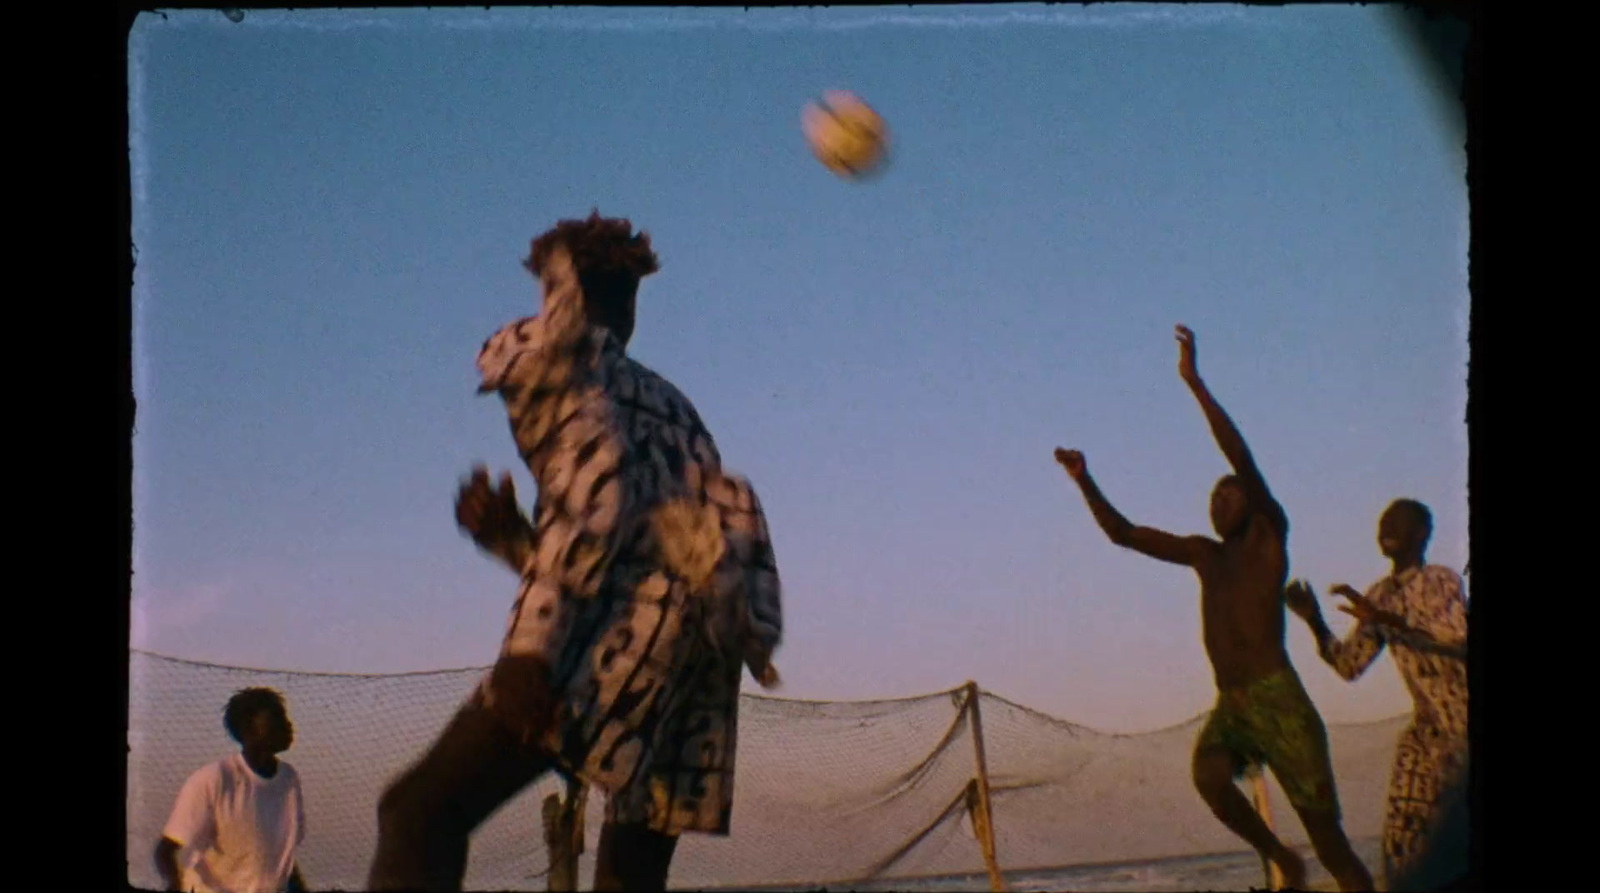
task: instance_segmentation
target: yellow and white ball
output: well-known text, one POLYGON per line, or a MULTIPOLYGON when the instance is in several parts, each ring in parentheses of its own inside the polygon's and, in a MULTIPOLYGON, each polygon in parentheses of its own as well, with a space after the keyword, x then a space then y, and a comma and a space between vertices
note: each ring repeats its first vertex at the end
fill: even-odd
POLYGON ((816 157, 827 167, 839 176, 853 180, 861 179, 877 171, 888 157, 888 129, 881 116, 857 97, 846 91, 828 91, 821 100, 807 104, 802 113, 802 130, 816 157))

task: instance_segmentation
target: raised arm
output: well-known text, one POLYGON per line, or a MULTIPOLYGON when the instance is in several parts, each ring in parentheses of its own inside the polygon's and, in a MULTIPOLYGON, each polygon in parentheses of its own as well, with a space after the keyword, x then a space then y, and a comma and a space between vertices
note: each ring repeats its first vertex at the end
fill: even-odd
MULTIPOLYGON (((539 275, 544 289, 543 308, 539 316, 526 318, 503 328, 486 340, 475 360, 480 376, 479 394, 499 393, 510 417, 513 436, 525 462, 542 453, 573 419, 575 407, 568 398, 584 386, 599 386, 594 359, 613 336, 587 322, 581 285, 566 248, 559 247, 546 259, 539 275)), ((538 469, 530 468, 538 478, 538 469)))
POLYGON ((1336 637, 1326 623, 1318 606, 1314 591, 1308 583, 1296 580, 1290 583, 1285 592, 1286 606, 1307 623, 1317 644, 1319 656, 1339 675, 1347 681, 1353 681, 1363 675, 1384 649, 1385 635, 1378 625, 1371 623, 1358 623, 1355 629, 1342 641, 1336 637))
POLYGON ((638 522, 634 483, 626 478, 627 446, 622 433, 606 415, 585 408, 586 389, 601 387, 594 360, 612 336, 586 323, 581 285, 566 248, 558 246, 544 262, 540 274, 546 295, 541 316, 503 329, 486 343, 477 360, 483 379, 480 392, 499 392, 506 404, 516 445, 540 487, 541 522, 537 534, 514 523, 508 536, 486 548, 524 573, 536 575, 579 599, 595 596, 608 570, 638 522))
POLYGON ((1236 426, 1211 393, 1198 373, 1194 333, 1180 324, 1176 329, 1176 337, 1180 347, 1179 373, 1200 405, 1216 442, 1236 474, 1254 511, 1266 514, 1277 523, 1281 531, 1287 532, 1287 516, 1271 493, 1248 447, 1236 426))
POLYGON ((538 316, 526 318, 503 328, 484 343, 476 360, 481 377, 479 394, 505 390, 508 384, 514 385, 505 396, 509 405, 516 395, 528 399, 542 399, 553 395, 569 385, 582 373, 581 352, 593 346, 596 336, 586 317, 581 284, 567 248, 557 246, 544 262, 539 275, 543 294, 542 310, 538 316))
POLYGON ((1054 456, 1078 485, 1097 523, 1114 544, 1166 562, 1192 567, 1199 563, 1209 543, 1205 538, 1196 536, 1182 537, 1156 529, 1133 524, 1120 514, 1103 495, 1087 470, 1085 459, 1080 452, 1057 448, 1054 456))

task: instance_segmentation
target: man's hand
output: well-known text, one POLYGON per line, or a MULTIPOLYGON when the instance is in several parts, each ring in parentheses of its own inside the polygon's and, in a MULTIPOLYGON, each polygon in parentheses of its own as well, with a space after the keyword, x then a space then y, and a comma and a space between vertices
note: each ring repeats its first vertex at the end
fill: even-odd
POLYGON ((1348 600, 1350 604, 1339 606, 1339 610, 1353 617, 1361 624, 1372 624, 1404 628, 1403 619, 1396 615, 1380 609, 1362 594, 1346 584, 1337 584, 1330 588, 1330 592, 1348 600))
POLYGON ((1314 591, 1310 584, 1301 580, 1294 580, 1289 583, 1285 590, 1285 603, 1287 608, 1296 615, 1309 622, 1320 615, 1314 591))
POLYGON ((761 672, 757 678, 757 682, 765 689, 774 689, 780 685, 781 679, 775 667, 775 665, 769 662, 764 665, 761 672))
POLYGON ((1055 460, 1063 466, 1070 476, 1077 480, 1081 480, 1086 471, 1086 462, 1082 453, 1076 450, 1068 450, 1058 447, 1054 452, 1055 460))
POLYGON ((479 544, 490 542, 514 530, 520 514, 510 473, 502 473, 498 490, 491 485, 486 467, 477 464, 469 478, 460 488, 455 504, 457 522, 479 544))
POLYGON ((1179 365, 1180 377, 1186 382, 1192 383, 1199 380, 1197 365, 1194 333, 1187 327, 1180 324, 1175 327, 1175 336, 1180 348, 1179 365))

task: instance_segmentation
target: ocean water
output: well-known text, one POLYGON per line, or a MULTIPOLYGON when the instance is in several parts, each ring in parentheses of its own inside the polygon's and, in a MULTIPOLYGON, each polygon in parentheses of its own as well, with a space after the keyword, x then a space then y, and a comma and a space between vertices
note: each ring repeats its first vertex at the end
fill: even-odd
MULTIPOLYGON (((1204 856, 1182 857, 1149 862, 1054 869, 1005 872, 1007 884, 1012 893, 1035 893, 1065 891, 1081 893, 1167 893, 1171 891, 1244 891, 1267 888, 1259 858, 1252 851, 1204 856)), ((910 893, 954 893, 958 891, 987 891, 989 887, 986 874, 851 885, 839 888, 860 891, 906 891, 910 893)), ((1376 878, 1381 875, 1380 838, 1352 840, 1356 852, 1376 878)), ((1334 890, 1333 881, 1308 848, 1296 848, 1308 863, 1308 881, 1313 887, 1334 890)), ((816 887, 799 889, 827 889, 816 887)))

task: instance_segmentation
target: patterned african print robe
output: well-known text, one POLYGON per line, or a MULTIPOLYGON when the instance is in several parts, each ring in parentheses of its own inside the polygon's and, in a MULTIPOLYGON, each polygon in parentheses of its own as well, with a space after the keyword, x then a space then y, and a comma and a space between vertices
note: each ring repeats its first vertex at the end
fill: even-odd
POLYGON ((1395 630, 1373 623, 1360 624, 1344 641, 1329 639, 1319 648, 1322 657, 1346 680, 1358 679, 1388 645, 1414 703, 1413 721, 1401 734, 1390 779, 1382 845, 1385 872, 1392 884, 1424 854, 1452 788, 1465 784, 1468 759, 1468 682, 1466 658, 1467 608, 1460 576, 1447 567, 1429 565, 1380 579, 1364 595, 1377 609, 1401 616, 1409 630, 1395 630))
POLYGON ((780 588, 764 513, 749 481, 723 471, 714 442, 689 400, 664 379, 627 356, 612 334, 584 322, 581 288, 566 251, 559 249, 544 263, 545 304, 541 316, 518 321, 488 339, 478 357, 482 392, 501 394, 519 451, 539 487, 529 535, 502 550, 522 571, 523 581, 501 654, 539 654, 549 658, 562 706, 557 724, 544 743, 566 769, 607 793, 609 820, 646 823, 656 831, 729 833, 739 686, 744 665, 761 678, 781 637, 780 588))
POLYGON ((1414 633, 1389 629, 1377 624, 1361 624, 1343 641, 1329 639, 1321 649, 1321 656, 1346 680, 1355 680, 1369 668, 1387 644, 1390 650, 1414 702, 1415 722, 1438 727, 1449 736, 1464 738, 1467 730, 1467 673, 1465 657, 1467 630, 1467 608, 1460 577, 1453 570, 1439 565, 1429 565, 1382 578, 1367 589, 1366 598, 1381 610, 1398 615, 1414 633))

